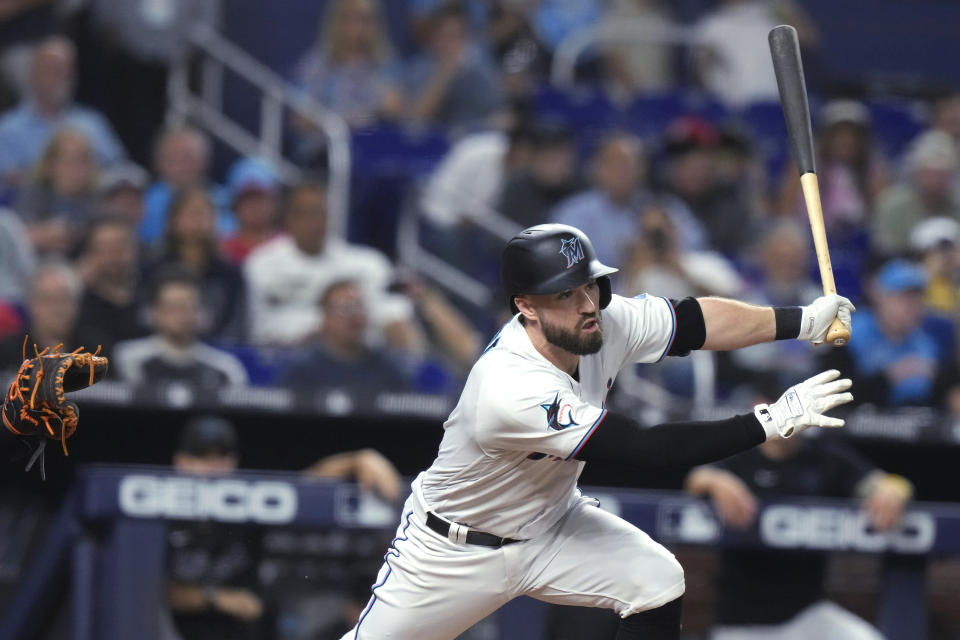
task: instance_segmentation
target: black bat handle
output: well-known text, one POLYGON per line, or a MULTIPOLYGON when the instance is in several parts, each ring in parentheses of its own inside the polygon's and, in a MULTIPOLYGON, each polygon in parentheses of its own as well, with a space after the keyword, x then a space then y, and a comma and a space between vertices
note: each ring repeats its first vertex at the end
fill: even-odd
POLYGON ((768 38, 782 106, 791 143, 793 158, 799 169, 800 174, 815 173, 815 165, 811 122, 806 88, 797 32, 794 27, 787 25, 780 25, 770 31, 768 38))

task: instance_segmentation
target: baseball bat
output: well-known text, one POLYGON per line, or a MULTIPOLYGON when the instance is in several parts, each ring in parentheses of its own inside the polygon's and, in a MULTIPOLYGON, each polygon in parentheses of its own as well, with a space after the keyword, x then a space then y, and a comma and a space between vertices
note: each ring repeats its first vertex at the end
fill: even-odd
MULTIPOLYGON (((816 172, 811 120, 797 33, 794 27, 787 25, 780 25, 771 30, 768 39, 783 111, 790 140, 792 156, 799 170, 801 185, 811 226, 824 294, 835 294, 836 290, 824 224, 819 188, 816 172)), ((826 341, 833 346, 843 346, 849 341, 850 332, 836 317, 828 330, 826 341)))

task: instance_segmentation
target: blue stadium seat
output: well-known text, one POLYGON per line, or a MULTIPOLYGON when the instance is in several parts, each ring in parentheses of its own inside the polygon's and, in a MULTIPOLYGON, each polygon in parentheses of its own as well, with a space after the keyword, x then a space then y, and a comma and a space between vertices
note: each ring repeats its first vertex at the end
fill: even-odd
POLYGON ((352 162, 351 201, 348 236, 351 241, 372 246, 394 257, 399 214, 412 185, 433 170, 449 149, 449 141, 443 132, 433 129, 413 129, 390 125, 382 125, 354 132, 351 139, 352 162))
POLYGON ((768 173, 774 181, 782 174, 789 155, 789 141, 781 105, 778 101, 759 101, 747 105, 740 113, 740 117, 753 133, 754 141, 758 152, 766 161, 768 173))
POLYGON ((670 122, 686 112, 686 103, 682 94, 678 92, 670 92, 661 94, 639 95, 627 110, 626 127, 638 135, 646 139, 652 139, 660 136, 670 122))
POLYGON ((925 122, 918 104, 906 101, 889 99, 885 100, 872 100, 866 103, 872 118, 875 137, 883 152, 892 158, 898 157, 904 152, 910 141, 924 129, 925 122))

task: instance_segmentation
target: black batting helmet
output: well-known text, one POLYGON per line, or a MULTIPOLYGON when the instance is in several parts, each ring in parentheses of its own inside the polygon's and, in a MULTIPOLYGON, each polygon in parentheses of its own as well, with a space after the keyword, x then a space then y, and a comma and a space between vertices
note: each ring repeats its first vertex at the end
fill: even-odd
POLYGON ((610 275, 619 270, 600 263, 589 238, 577 228, 560 224, 542 224, 525 229, 509 241, 501 256, 501 280, 513 313, 519 312, 513 300, 515 296, 559 293, 582 285, 596 279, 600 290, 600 309, 605 308, 609 304, 611 297, 610 275))

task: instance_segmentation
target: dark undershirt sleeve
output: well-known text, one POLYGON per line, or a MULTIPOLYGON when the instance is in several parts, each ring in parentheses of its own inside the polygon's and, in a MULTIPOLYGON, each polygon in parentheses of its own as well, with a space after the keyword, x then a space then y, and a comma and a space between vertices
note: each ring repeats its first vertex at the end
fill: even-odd
POLYGON ((621 414, 608 412, 607 416, 575 456, 577 460, 622 464, 653 471, 679 467, 689 467, 716 461, 753 447, 763 442, 766 437, 764 430, 752 413, 716 421, 668 423, 644 429, 635 421, 621 414))
POLYGON ((676 335, 667 355, 672 356, 687 356, 691 351, 700 349, 705 342, 706 336, 705 323, 702 311, 698 301, 691 296, 680 300, 669 299, 669 303, 674 309, 676 320, 676 335))

